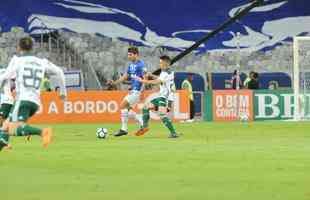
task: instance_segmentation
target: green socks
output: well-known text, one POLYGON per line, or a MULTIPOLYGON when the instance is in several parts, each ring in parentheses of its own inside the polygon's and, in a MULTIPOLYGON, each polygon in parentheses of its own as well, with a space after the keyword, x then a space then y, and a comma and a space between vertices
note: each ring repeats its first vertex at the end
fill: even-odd
POLYGON ((9 142, 9 135, 5 132, 2 130, 0 130, 0 151, 1 151, 3 147, 7 146, 9 142))
MULTIPOLYGON (((171 121, 167 116, 166 114, 162 113, 159 114, 161 119, 164 124, 169 130, 171 134, 176 134, 176 132, 173 126, 171 121)), ((150 113, 149 109, 145 108, 143 108, 143 126, 144 128, 148 127, 148 123, 150 118, 150 113)))
POLYGON ((165 115, 163 116, 161 116, 162 121, 164 124, 169 130, 171 134, 176 134, 176 132, 174 128, 170 119, 165 115))
POLYGON ((26 124, 25 125, 19 126, 16 130, 16 136, 21 136, 36 135, 41 135, 42 131, 42 129, 30 126, 26 124))
POLYGON ((148 127, 148 123, 150 118, 150 113, 149 109, 145 108, 143 108, 143 128, 144 128, 148 127))

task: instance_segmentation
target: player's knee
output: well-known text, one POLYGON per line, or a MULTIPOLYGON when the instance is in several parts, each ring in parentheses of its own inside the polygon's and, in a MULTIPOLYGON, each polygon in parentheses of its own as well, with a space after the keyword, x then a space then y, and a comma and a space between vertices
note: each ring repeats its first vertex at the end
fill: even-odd
POLYGON ((5 120, 2 125, 2 130, 7 131, 8 133, 9 127, 9 121, 7 120, 5 120))
POLYGON ((153 110, 154 108, 155 110, 155 105, 151 103, 149 105, 148 103, 148 108, 153 110))
POLYGON ((144 110, 148 109, 149 110, 153 109, 152 108, 152 105, 150 104, 145 104, 143 107, 144 110))
POLYGON ((120 109, 130 109, 130 105, 128 101, 124 100, 123 100, 120 105, 120 109))
POLYGON ((167 114, 164 112, 159 112, 159 116, 161 120, 162 120, 167 117, 167 114))
POLYGON ((14 123, 10 122, 9 124, 8 122, 7 129, 8 133, 11 135, 13 135, 14 134, 17 127, 17 123, 14 123))
POLYGON ((159 106, 158 109, 159 112, 161 113, 165 113, 166 115, 167 111, 167 107, 163 106, 159 106))

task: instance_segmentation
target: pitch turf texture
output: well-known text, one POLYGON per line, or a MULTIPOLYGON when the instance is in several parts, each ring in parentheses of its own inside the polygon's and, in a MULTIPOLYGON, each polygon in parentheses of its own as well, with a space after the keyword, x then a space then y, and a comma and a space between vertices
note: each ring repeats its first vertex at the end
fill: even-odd
MULTIPOLYGON (((207 123, 177 124, 177 130, 183 133, 183 137, 176 139, 168 139, 165 128, 159 123, 152 123, 150 132, 144 137, 127 136, 120 138, 114 138, 110 136, 106 139, 100 140, 95 137, 96 128, 103 127, 116 131, 119 125, 93 124, 77 124, 53 125, 55 137, 54 142, 47 150, 42 150, 39 137, 34 137, 30 143, 26 143, 24 138, 12 138, 11 142, 14 148, 11 152, 0 152, 0 199, 21 200, 100 200, 104 199, 131 200, 162 200, 166 199, 187 200, 287 200, 297 200, 310 199, 310 123, 274 122, 267 122, 245 123, 233 122, 235 123, 207 123)), ((134 125, 130 125, 130 130, 134 131, 134 125)))

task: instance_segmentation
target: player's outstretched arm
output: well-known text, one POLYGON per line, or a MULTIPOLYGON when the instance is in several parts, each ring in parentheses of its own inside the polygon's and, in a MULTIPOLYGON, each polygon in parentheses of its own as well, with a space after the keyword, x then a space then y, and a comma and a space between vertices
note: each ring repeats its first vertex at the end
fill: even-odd
POLYGON ((65 80, 65 76, 63 70, 61 68, 46 60, 48 62, 46 66, 47 66, 47 71, 52 73, 55 74, 60 84, 60 95, 61 99, 65 100, 64 99, 66 98, 67 94, 65 80))
POLYGON ((17 60, 17 56, 13 56, 13 57, 10 62, 7 68, 0 76, 0 84, 1 88, 3 86, 3 82, 8 79, 15 78, 16 72, 16 68, 17 64, 16 66, 17 61, 15 60, 17 60))
POLYGON ((128 79, 128 75, 126 74, 122 75, 118 80, 112 81, 114 80, 110 80, 109 79, 108 84, 112 85, 116 85, 123 82, 128 79))
POLYGON ((134 78, 142 83, 147 84, 152 84, 155 85, 160 84, 163 82, 159 79, 151 80, 143 79, 139 77, 136 77, 134 78))
POLYGON ((159 76, 155 75, 150 72, 147 72, 145 76, 145 80, 146 78, 151 79, 158 79, 159 76))

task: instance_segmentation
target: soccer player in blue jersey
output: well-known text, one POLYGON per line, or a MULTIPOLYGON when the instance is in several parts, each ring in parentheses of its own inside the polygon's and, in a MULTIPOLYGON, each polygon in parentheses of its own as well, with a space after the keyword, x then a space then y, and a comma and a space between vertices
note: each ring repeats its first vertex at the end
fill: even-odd
POLYGON ((128 118, 132 118, 138 122, 141 127, 143 124, 142 118, 140 117, 133 111, 131 109, 135 104, 139 102, 143 84, 135 78, 138 77, 143 78, 145 70, 145 65, 143 61, 139 59, 139 52, 137 47, 129 47, 128 50, 128 58, 131 62, 128 67, 127 72, 117 80, 115 81, 109 81, 109 84, 115 85, 127 80, 130 81, 130 89, 129 94, 125 97, 121 103, 120 107, 121 111, 121 118, 122 126, 120 130, 116 133, 115 132, 114 136, 120 136, 127 135, 128 133, 128 128, 127 126, 128 122, 128 118))

